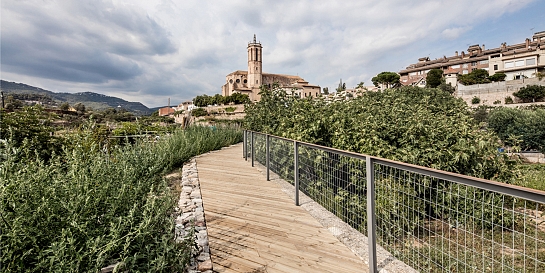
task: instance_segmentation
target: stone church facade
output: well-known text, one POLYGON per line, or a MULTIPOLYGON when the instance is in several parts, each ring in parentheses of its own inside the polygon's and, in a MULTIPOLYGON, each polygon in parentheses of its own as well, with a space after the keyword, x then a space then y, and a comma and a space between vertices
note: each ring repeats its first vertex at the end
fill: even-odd
POLYGON ((262 73, 262 48, 261 43, 257 42, 254 34, 253 42, 248 43, 247 51, 248 51, 248 71, 237 70, 231 73, 226 76, 226 82, 222 87, 222 96, 229 96, 235 93, 247 94, 252 101, 260 101, 260 96, 259 94, 261 86, 272 86, 275 82, 288 92, 293 91, 295 95, 303 98, 308 97, 317 97, 321 95, 321 90, 320 86, 310 84, 302 78, 298 76, 278 74, 262 73))

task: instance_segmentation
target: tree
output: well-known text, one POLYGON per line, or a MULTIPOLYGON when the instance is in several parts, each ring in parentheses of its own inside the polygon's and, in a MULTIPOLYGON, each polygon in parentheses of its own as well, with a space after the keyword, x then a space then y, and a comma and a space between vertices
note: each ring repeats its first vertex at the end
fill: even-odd
POLYGON ((449 83, 447 84, 443 79, 442 82, 437 88, 441 90, 450 94, 452 94, 457 90, 449 83))
POLYGON ((395 87, 399 85, 400 75, 394 72, 381 72, 376 76, 372 78, 372 81, 374 85, 378 87, 380 83, 386 86, 386 88, 392 87, 395 87))
POLYGON ((525 109, 502 107, 500 107, 493 110, 489 113, 488 123, 488 127, 498 134, 501 140, 508 146, 519 145, 524 150, 538 150, 545 153, 545 109, 525 109), (517 139, 515 136, 519 137, 521 141, 520 143, 514 143, 513 140, 517 139))
POLYGON ((488 79, 494 82, 505 81, 506 75, 505 73, 499 72, 500 73, 496 73, 493 75, 488 77, 488 79))
POLYGON ((363 81, 359 83, 356 87, 356 89, 360 89, 364 88, 364 82, 363 81))
POLYGON ((78 104, 74 105, 74 109, 79 113, 77 114, 84 114, 86 110, 85 105, 81 103, 76 103, 78 104))
POLYGON ((513 93, 513 95, 520 99, 524 102, 534 102, 537 100, 539 101, 545 97, 545 86, 535 85, 529 85, 525 87, 523 87, 518 91, 513 93))
POLYGON ((63 102, 65 103, 62 103, 59 107, 60 110, 67 111, 70 109, 70 106, 68 102, 63 102))
POLYGON ((482 84, 486 83, 490 83, 491 81, 489 77, 488 71, 487 71, 483 69, 476 69, 467 74, 463 75, 458 75, 458 81, 464 85, 482 84))
POLYGON ((440 69, 430 69, 432 70, 428 71, 426 78, 426 87, 435 88, 439 86, 442 82, 443 78, 443 71, 440 69))
POLYGON ((324 87, 323 89, 323 93, 326 95, 330 94, 329 93, 328 87, 324 87))
POLYGON ((340 79, 340 82, 336 90, 338 92, 340 92, 346 90, 346 84, 342 82, 342 79, 340 79))

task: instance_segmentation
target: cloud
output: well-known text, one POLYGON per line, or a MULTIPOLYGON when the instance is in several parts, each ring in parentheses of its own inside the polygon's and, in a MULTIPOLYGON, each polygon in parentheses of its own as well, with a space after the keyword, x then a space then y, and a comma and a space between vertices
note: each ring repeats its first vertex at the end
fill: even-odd
POLYGON ((461 35, 471 29, 470 27, 456 27, 454 28, 450 28, 443 30, 441 34, 442 34, 444 38, 451 40, 457 39, 461 35))
MULTIPOLYGON (((470 33, 480 30, 478 26, 533 5, 543 7, 543 3, 535 0, 495 0, 481 1, 477 6, 472 0, 446 1, 427 0, 417 1, 394 0, 390 1, 318 1, 304 0, 298 1, 278 0, 274 2, 259 0, 253 1, 235 0, 219 2, 210 0, 158 1, 136 0, 24 0, 2 0, 1 70, 11 81, 30 81, 40 87, 69 92, 92 91, 141 101, 148 106, 164 105, 167 97, 171 97, 173 102, 189 99, 197 95, 219 93, 227 73, 247 67, 246 45, 256 33, 264 48, 264 70, 269 73, 298 74, 311 83, 332 87, 343 77, 349 87, 368 80, 381 71, 396 71, 423 56, 428 55, 447 39, 453 44, 470 33)), ((536 23, 536 31, 545 30, 543 23, 536 23)))

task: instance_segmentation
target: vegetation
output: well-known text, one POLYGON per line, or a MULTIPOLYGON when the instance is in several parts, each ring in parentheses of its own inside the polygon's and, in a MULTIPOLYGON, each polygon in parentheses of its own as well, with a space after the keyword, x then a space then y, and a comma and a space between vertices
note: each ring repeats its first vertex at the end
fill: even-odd
POLYGON ((176 198, 163 175, 179 167, 192 156, 241 141, 241 132, 222 127, 215 130, 203 127, 194 127, 184 131, 178 130, 171 135, 154 142, 140 142, 133 145, 113 146, 105 150, 96 137, 97 124, 90 122, 74 133, 65 135, 61 145, 52 139, 50 133, 52 129, 45 124, 28 130, 46 119, 37 109, 30 108, 25 111, 2 116, 2 124, 9 124, 2 132, 7 131, 6 140, 0 148, 0 230, 0 263, 4 272, 99 272, 101 268, 119 262, 121 271, 134 272, 182 272, 191 254, 192 238, 175 238, 174 223, 176 198), (45 147, 35 148, 33 140, 40 140, 45 147), (41 149, 55 152, 39 154, 41 149))
POLYGON ((545 86, 535 85, 528 85, 528 86, 520 88, 519 91, 513 93, 514 96, 520 99, 524 102, 534 102, 542 100, 545 96, 545 86))
POLYGON ((430 69, 432 70, 428 71, 426 78, 426 87, 433 88, 435 88, 439 86, 443 81, 443 70, 439 69, 430 69))
POLYGON ((194 105, 200 107, 204 107, 210 105, 219 105, 232 103, 237 104, 243 104, 251 102, 247 94, 235 93, 227 97, 217 94, 213 96, 204 95, 198 96, 193 99, 194 105))
POLYGON ((507 96, 506 98, 505 96, 504 103, 507 104, 512 104, 514 103, 513 99, 509 96, 507 96))
POLYGON ((545 153, 545 109, 540 108, 532 109, 520 109, 514 108, 500 107, 491 110, 488 116, 488 127, 495 132, 505 144, 510 146, 517 145, 523 150, 536 150, 545 153))
POLYGON ((208 115, 208 111, 207 113, 206 109, 202 108, 196 108, 192 110, 191 113, 194 117, 199 117, 208 115))
POLYGON ((488 71, 482 69, 476 69, 465 75, 464 74, 458 75, 458 81, 464 85, 484 84, 487 83, 499 81, 504 81, 506 76, 504 73, 497 73, 491 76, 490 77, 488 71))
MULTIPOLYGON (((261 91, 262 101, 246 107, 245 128, 297 140, 443 170, 509 183, 517 183, 517 162, 498 152, 501 142, 493 131, 485 130, 482 123, 476 121, 466 103, 439 89, 402 87, 376 92, 369 91, 352 100, 333 102, 295 98, 278 89, 261 91)), ((379 243, 411 266, 431 271, 472 272, 478 265, 486 267, 503 260, 504 253, 497 251, 497 247, 504 243, 522 253, 523 249, 532 249, 536 256, 543 257, 542 245, 523 243, 524 232, 532 232, 540 240, 545 239, 544 233, 529 225, 524 225, 523 218, 510 212, 510 208, 519 207, 519 201, 509 197, 385 166, 375 163, 377 229, 379 243), (463 263, 456 257, 464 257, 463 263)), ((366 171, 362 161, 345 156, 309 148, 302 144, 299 149, 299 189, 355 228, 366 233, 366 171)), ((293 143, 275 140, 269 143, 274 152, 272 170, 288 181, 293 181, 293 143)), ((524 266, 544 270, 543 265, 535 262, 524 263, 509 259, 508 264, 517 270, 523 270, 524 266)), ((264 138, 256 138, 256 159, 264 163, 264 138)), ((487 107, 481 109, 486 114, 487 107)))
POLYGON ((138 115, 147 115, 151 113, 150 109, 141 103, 137 102, 131 102, 115 97, 108 96, 91 92, 69 93, 57 93, 20 83, 17 83, 1 80, 0 85, 2 90, 6 96, 10 96, 24 105, 33 105, 35 101, 45 106, 58 106, 65 102, 72 106, 80 103, 84 105, 88 108, 92 108, 96 110, 104 110, 110 108, 122 108, 126 109, 132 113, 138 115), (28 103, 24 101, 33 101, 28 103))
POLYGON ((381 84, 386 86, 386 88, 399 86, 401 84, 399 83, 400 77, 396 72, 381 72, 376 76, 372 78, 372 81, 374 85, 378 87, 380 83, 381 84))
POLYGON ((479 97, 475 96, 474 96, 471 101, 472 104, 479 104, 481 100, 480 99, 479 97))
POLYGON ((482 131, 474 121, 469 110, 463 101, 455 98, 437 89, 423 89, 415 87, 403 87, 396 90, 387 90, 380 92, 367 92, 362 96, 349 101, 327 103, 322 100, 311 100, 292 98, 280 89, 262 90, 262 101, 247 107, 244 126, 249 129, 274 134, 280 136, 356 152, 373 155, 419 165, 481 177, 506 180, 509 176, 505 159, 501 157, 488 158, 497 153, 498 138, 493 134, 482 131))

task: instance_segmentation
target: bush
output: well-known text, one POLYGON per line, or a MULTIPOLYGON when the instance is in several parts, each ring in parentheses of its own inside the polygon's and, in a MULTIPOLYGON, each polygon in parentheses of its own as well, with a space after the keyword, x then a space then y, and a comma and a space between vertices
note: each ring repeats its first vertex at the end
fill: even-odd
POLYGON ((8 272, 99 272, 101 268, 117 262, 123 263, 126 272, 182 272, 191 253, 192 241, 186 240, 179 244, 175 240, 174 206, 177 200, 163 176, 167 172, 179 167, 192 156, 241 141, 241 133, 235 130, 220 128, 214 131, 207 128, 199 127, 177 132, 173 135, 156 143, 142 143, 132 146, 114 147, 107 153, 102 152, 89 133, 85 132, 72 136, 73 149, 65 148, 63 155, 54 155, 47 164, 40 160, 21 160, 18 155, 26 146, 18 148, 9 145, 3 151, 6 157, 0 164, 0 213, 2 217, 0 224, 0 247, 2 270, 8 272))
POLYGON ((497 104, 501 104, 501 100, 497 100, 492 103, 496 105, 497 104))
POLYGON ((493 75, 488 77, 488 79, 494 82, 505 81, 506 75, 505 73, 499 72, 500 73, 496 73, 493 75))
POLYGON ((475 97, 472 98, 471 103, 474 104, 479 104, 481 100, 480 99, 480 98, 475 96, 475 97))
POLYGON ((504 102, 506 104, 512 104, 514 103, 513 99, 509 96, 507 97, 505 97, 504 102))
POLYGON ((206 109, 202 108, 196 108, 191 111, 191 114, 195 117, 199 117, 208 115, 208 111, 207 113, 206 109))
MULTIPOLYGON (((495 134, 481 129, 478 123, 473 119, 466 103, 438 89, 426 89, 415 87, 403 87, 396 90, 390 89, 380 92, 366 92, 361 96, 349 101, 327 102, 320 100, 306 100, 286 95, 282 90, 262 91, 261 101, 247 107, 244 125, 247 129, 269 133, 279 136, 355 152, 442 170, 506 182, 513 182, 513 173, 509 170, 514 163, 503 154, 498 154, 497 149, 499 140, 495 134)), ((317 192, 329 193, 332 197, 323 197, 325 203, 334 200, 341 207, 352 202, 354 207, 365 207, 359 192, 345 192, 329 187, 320 181, 336 180, 336 175, 312 173, 303 177, 320 177, 316 184, 304 185, 317 192)), ((440 205, 433 209, 416 208, 409 221, 400 224, 405 231, 410 231, 414 224, 427 216, 439 218, 446 217, 462 222, 464 213, 470 213, 473 208, 461 208, 459 215, 452 216, 444 215, 444 208, 450 208, 464 196, 457 199, 447 198, 439 200, 440 205)), ((406 184, 389 181, 396 192, 403 191, 419 197, 414 199, 425 200, 427 196, 434 196, 437 189, 456 189, 456 185, 443 181, 417 181, 422 185, 431 185, 430 188, 424 187, 413 188, 415 192, 407 191, 406 184)), ((362 172, 354 168, 355 164, 340 162, 333 156, 321 156, 325 162, 301 163, 301 166, 315 166, 316 170, 329 163, 334 170, 341 170, 338 175, 362 172)), ((387 202, 377 202, 377 211, 389 211, 387 202)), ((501 218, 487 213, 486 226, 501 218)), ((498 201, 488 194, 483 194, 482 198, 498 205, 498 201)), ((395 202, 403 204, 405 197, 398 195, 395 202)), ((381 215, 380 217, 395 218, 395 215, 381 215)), ((348 181, 343 177, 339 177, 338 181, 348 181)), ((392 174, 392 178, 405 174, 392 174)), ((393 231, 397 237, 400 231, 393 231)), ((362 192, 366 186, 361 184, 362 192)), ((286 176, 290 177, 289 171, 286 176)))
POLYGON ((501 140, 507 145, 518 145, 524 150, 538 150, 545 153, 545 109, 535 108, 537 109, 521 109, 500 107, 490 112, 488 120, 488 127, 498 134, 501 140), (521 143, 512 143, 513 136, 519 136, 522 141, 521 143))
POLYGON ((524 102, 534 102, 542 100, 545 96, 545 86, 535 85, 528 85, 528 86, 520 88, 519 91, 513 93, 514 96, 520 99, 524 102))

